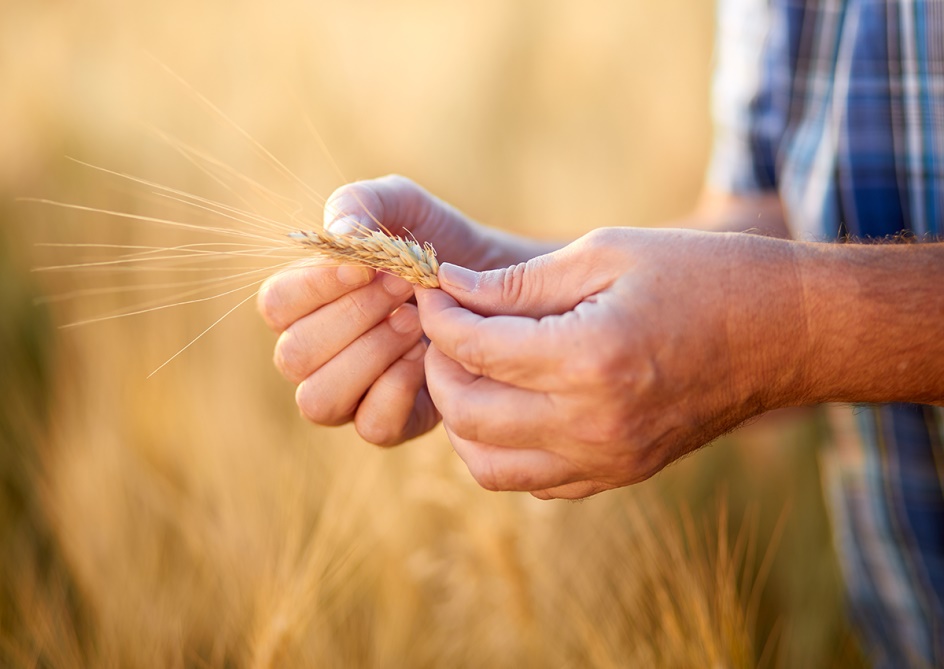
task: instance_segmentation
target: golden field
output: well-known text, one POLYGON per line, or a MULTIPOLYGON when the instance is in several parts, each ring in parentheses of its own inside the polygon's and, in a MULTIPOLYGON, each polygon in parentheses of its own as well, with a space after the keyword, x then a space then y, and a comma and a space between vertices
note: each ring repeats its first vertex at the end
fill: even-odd
POLYGON ((57 327, 179 294, 175 272, 30 271, 34 268, 113 258, 121 251, 81 244, 172 246, 205 236, 179 229, 23 201, 42 198, 151 216, 198 217, 136 184, 78 165, 70 157, 210 198, 232 197, 218 177, 253 179, 320 220, 317 197, 350 180, 396 172, 407 175, 482 222, 542 237, 571 238, 602 225, 653 225, 685 213, 696 199, 710 148, 709 100, 713 6, 697 0, 577 3, 554 0, 482 0, 476 3, 276 0, 270 3, 90 0, 82 3, 38 0, 0 3, 0 352, 0 666, 22 667, 722 667, 863 666, 846 623, 816 463, 822 432, 818 416, 782 416, 756 423, 641 485, 574 504, 480 491, 439 431, 391 451, 370 447, 350 429, 318 429, 299 419, 291 390, 270 363, 273 338, 247 303, 150 379, 147 375, 240 300, 225 298, 67 329, 57 327), (215 156, 217 171, 196 169, 184 146, 215 156), (287 165, 296 179, 275 166, 239 128, 287 165))

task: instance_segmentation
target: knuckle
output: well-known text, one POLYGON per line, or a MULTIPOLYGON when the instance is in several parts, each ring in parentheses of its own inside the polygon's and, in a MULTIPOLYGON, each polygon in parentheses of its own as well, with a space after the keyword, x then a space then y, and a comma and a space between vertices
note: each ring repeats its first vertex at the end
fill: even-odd
POLYGON ((372 218, 383 218, 382 202, 375 190, 376 180, 365 180, 343 185, 335 190, 329 197, 325 204, 324 211, 324 224, 329 225, 340 218, 351 217, 360 220, 364 225, 368 225, 372 218))
POLYGON ((377 180, 377 184, 384 192, 387 197, 386 201, 392 219, 402 221, 412 220, 413 228, 423 228, 430 224, 436 208, 434 204, 437 200, 427 191, 413 180, 398 174, 389 174, 377 180))
MULTIPOLYGON (((337 299, 354 288, 338 283, 337 267, 311 267, 293 277, 295 283, 292 287, 299 300, 303 302, 303 311, 312 312, 337 299)), ((283 296, 281 301, 286 302, 283 296)))
POLYGON ((279 333, 286 328, 280 314, 283 309, 284 302, 279 287, 280 284, 278 276, 274 276, 267 279, 259 289, 256 300, 257 309, 264 321, 269 327, 279 333))
POLYGON ((572 355, 566 357, 563 362, 564 377, 583 387, 608 387, 614 383, 619 374, 621 351, 620 344, 611 338, 593 336, 572 355))
POLYGON ((300 383, 312 370, 306 369, 307 356, 305 355, 304 348, 296 332, 294 327, 289 327, 280 335, 275 347, 273 361, 276 367, 283 376, 293 383, 300 383))
POLYGON ((606 267, 610 262, 624 262, 624 258, 618 257, 620 253, 619 249, 625 248, 624 232, 617 228, 598 228, 584 235, 570 245, 576 256, 586 263, 591 263, 594 268, 606 267))
POLYGON ((295 396, 296 403, 303 417, 315 424, 325 426, 334 426, 341 425, 350 421, 352 412, 340 406, 327 395, 320 391, 320 385, 307 380, 298 385, 295 396))
POLYGON ((372 326, 377 319, 368 301, 368 295, 366 291, 362 291, 348 294, 339 300, 342 317, 357 325, 360 329, 365 330, 372 326))
POLYGON ((474 442, 479 440, 479 424, 467 401, 462 401, 460 397, 448 396, 440 407, 440 411, 447 421, 450 428, 456 435, 463 439, 474 442))
MULTIPOLYGON (((619 445, 624 446, 632 444, 638 424, 631 420, 632 412, 625 403, 613 398, 589 408, 586 406, 576 409, 581 419, 568 422, 567 434, 579 443, 596 447, 619 445)), ((588 451, 588 455, 601 455, 602 451, 595 448, 588 451)))
POLYGON ((534 489, 539 486, 539 478, 537 472, 524 468, 510 471, 506 473, 504 484, 506 490, 527 491, 534 489))
POLYGON ((500 270, 501 274, 500 278, 501 284, 501 296, 504 304, 516 304, 523 298, 527 297, 526 291, 530 280, 538 275, 528 271, 529 266, 528 263, 520 263, 504 270, 500 270))
POLYGON ((621 233, 617 228, 598 228, 589 232, 579 239, 577 243, 583 247, 585 251, 609 251, 615 246, 621 233))
POLYGON ((599 416, 591 422, 596 439, 594 441, 610 444, 627 440, 629 427, 624 417, 614 412, 606 412, 599 416))
POLYGON ((478 375, 483 375, 486 371, 486 356, 480 341, 473 333, 471 336, 466 336, 455 343, 455 358, 460 361, 462 366, 471 373, 478 375))
POLYGON ((391 421, 389 416, 380 415, 373 412, 359 412, 355 415, 354 424, 357 432, 366 442, 382 447, 389 447, 398 445, 404 440, 402 434, 402 421, 391 421))
POLYGON ((359 192, 362 188, 361 182, 346 184, 334 190, 325 202, 324 209, 324 221, 325 225, 329 225, 336 220, 352 214, 351 206, 356 204, 359 197, 359 192))
POLYGON ((341 217, 364 213, 383 220, 383 204, 396 201, 388 198, 415 197, 424 191, 409 178, 394 173, 372 179, 359 181, 339 187, 329 197, 326 204, 326 223, 341 217))
POLYGON ((280 333, 290 326, 295 319, 312 312, 337 299, 352 288, 338 285, 335 269, 310 267, 303 269, 292 269, 273 276, 266 280, 257 293, 256 301, 258 310, 269 327, 280 333))
POLYGON ((488 491, 497 492, 502 490, 502 481, 492 461, 486 457, 480 457, 473 460, 468 466, 470 473, 479 486, 488 491))
POLYGON ((389 174, 375 181, 375 186, 387 196, 386 200, 388 204, 395 205, 395 209, 402 206, 411 211, 415 211, 417 207, 426 201, 429 197, 426 191, 413 180, 399 174, 389 174))
POLYGON ((480 487, 493 492, 506 491, 525 491, 538 487, 537 478, 534 474, 524 469, 516 468, 503 468, 497 465, 495 461, 487 456, 476 458, 469 467, 469 471, 480 487))
POLYGON ((418 185, 412 180, 402 175, 395 173, 391 173, 381 177, 376 180, 380 185, 386 186, 396 190, 404 190, 408 191, 419 190, 418 185))

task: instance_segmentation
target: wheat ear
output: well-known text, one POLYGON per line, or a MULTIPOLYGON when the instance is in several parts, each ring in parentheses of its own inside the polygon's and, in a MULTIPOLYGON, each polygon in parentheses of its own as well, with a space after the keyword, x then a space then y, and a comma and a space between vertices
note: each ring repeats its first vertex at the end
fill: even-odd
POLYGON ((422 246, 415 241, 373 230, 360 237, 344 234, 336 234, 324 229, 288 233, 289 237, 321 257, 346 263, 361 265, 391 273, 423 287, 438 288, 439 282, 437 276, 439 267, 434 248, 428 243, 422 246))

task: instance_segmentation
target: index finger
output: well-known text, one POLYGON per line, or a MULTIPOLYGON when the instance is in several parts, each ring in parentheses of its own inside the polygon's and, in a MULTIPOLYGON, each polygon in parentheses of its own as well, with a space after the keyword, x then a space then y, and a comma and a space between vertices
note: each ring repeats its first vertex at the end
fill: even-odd
POLYGON ((272 276, 264 282, 258 293, 257 302, 259 311, 266 323, 277 333, 281 333, 294 322, 357 288, 367 285, 374 279, 375 271, 365 267, 349 265, 333 266, 306 265, 287 269, 272 276))
POLYGON ((440 289, 421 289, 416 292, 421 321, 427 336, 445 355, 461 364, 468 372, 518 387, 535 390, 552 391, 566 388, 565 368, 569 354, 579 342, 574 341, 572 329, 567 327, 568 316, 548 316, 539 319, 521 316, 498 316, 484 317, 464 308, 453 298, 440 289))

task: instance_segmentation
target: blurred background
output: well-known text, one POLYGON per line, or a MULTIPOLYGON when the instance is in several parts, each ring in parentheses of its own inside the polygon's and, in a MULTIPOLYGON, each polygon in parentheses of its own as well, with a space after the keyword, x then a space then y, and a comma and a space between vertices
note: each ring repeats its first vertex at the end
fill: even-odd
POLYGON ((351 429, 315 429, 298 417, 291 390, 270 365, 273 338, 247 303, 152 378, 147 375, 235 304, 225 299, 66 329, 60 327, 153 299, 170 301, 176 277, 144 272, 32 271, 44 267, 108 259, 109 249, 81 244, 175 246, 189 237, 179 229, 22 200, 41 198, 150 216, 167 211, 147 188, 75 164, 69 157, 207 197, 225 197, 210 171, 197 169, 181 146, 198 147, 218 161, 215 175, 230 169, 321 216, 306 188, 325 196, 345 181, 401 172, 487 224, 544 237, 571 238, 603 225, 654 225, 683 214, 695 203, 710 148, 709 88, 712 65, 713 4, 702 0, 564 2, 560 0, 481 0, 475 3, 361 0, 223 1, 0 1, 0 505, 0 665, 16 667, 641 667, 864 666, 846 621, 816 463, 823 432, 817 414, 780 415, 757 422, 640 485, 574 504, 480 491, 440 431, 389 452, 368 446, 351 429), (299 178, 276 168, 238 128, 262 144, 299 178))

